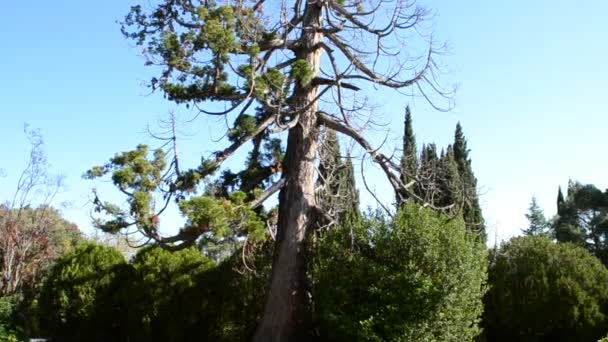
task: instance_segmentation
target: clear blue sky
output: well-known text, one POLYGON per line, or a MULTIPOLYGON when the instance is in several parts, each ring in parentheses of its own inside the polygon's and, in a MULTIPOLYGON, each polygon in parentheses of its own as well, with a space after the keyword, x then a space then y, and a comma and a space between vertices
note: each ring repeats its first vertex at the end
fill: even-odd
MULTIPOLYGON (((608 20, 608 2, 603 0, 469 1, 430 1, 419 1, 435 10, 434 28, 436 39, 447 40, 451 48, 447 61, 451 70, 449 77, 459 83, 455 109, 449 113, 434 112, 421 100, 386 98, 386 121, 392 122, 396 132, 401 129, 402 109, 409 102, 413 107, 415 129, 418 142, 436 142, 443 147, 451 141, 455 124, 461 121, 468 139, 474 167, 482 194, 482 206, 489 225, 489 240, 496 232, 500 239, 516 234, 526 225, 524 215, 531 196, 535 194, 548 214, 554 213, 557 186, 573 178, 605 188, 608 182, 606 93, 608 76, 608 20)), ((0 178, 0 199, 7 199, 14 189, 15 179, 25 163, 28 147, 21 130, 25 122, 42 131, 54 172, 65 174, 68 188, 59 199, 73 201, 73 208, 64 210, 65 216, 88 230, 87 201, 93 184, 79 178, 87 168, 105 161, 116 152, 129 149, 141 142, 152 142, 145 132, 146 126, 176 107, 158 95, 146 96, 147 89, 140 84, 150 76, 138 51, 122 38, 117 23, 132 5, 127 1, 108 1, 97 4, 80 1, 6 2, 0 12, 0 167, 7 176, 0 178)), ((217 133, 202 121, 186 129, 195 135, 182 143, 194 163, 209 150, 199 137, 217 133)))

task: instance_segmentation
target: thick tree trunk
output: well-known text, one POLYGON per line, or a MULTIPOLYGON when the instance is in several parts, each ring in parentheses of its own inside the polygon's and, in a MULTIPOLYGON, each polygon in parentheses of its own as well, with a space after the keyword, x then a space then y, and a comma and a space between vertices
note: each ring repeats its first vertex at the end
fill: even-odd
MULTIPOLYGON (((316 224, 314 187, 315 183, 315 164, 318 137, 317 118, 318 105, 316 99, 318 95, 318 87, 303 85, 296 88, 295 108, 302 110, 297 125, 290 129, 288 136, 286 159, 283 165, 283 176, 286 182, 279 196, 279 209, 278 228, 273 259, 272 274, 263 315, 253 339, 254 342, 287 342, 308 340, 310 335, 311 311, 307 281, 308 251, 307 237, 316 224)), ((320 69, 321 51, 318 45, 322 38, 321 33, 311 28, 320 27, 321 17, 321 2, 307 2, 303 23, 303 29, 297 58, 306 60, 316 77, 320 69)))

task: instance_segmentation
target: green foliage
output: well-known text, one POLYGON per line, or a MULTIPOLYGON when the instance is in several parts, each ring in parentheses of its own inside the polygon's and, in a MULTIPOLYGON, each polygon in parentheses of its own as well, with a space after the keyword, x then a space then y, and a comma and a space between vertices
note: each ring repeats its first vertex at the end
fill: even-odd
MULTIPOLYGON (((417 147, 413 128, 411 111, 409 105, 408 105, 405 112, 403 146, 403 152, 401 160, 401 170, 400 179, 403 184, 407 184, 416 177, 418 166, 417 147)), ((401 197, 408 198, 405 194, 397 195, 398 202, 401 197)))
POLYGON ((17 278, 16 287, 11 291, 9 286, 0 286, 0 295, 16 294, 20 291, 29 291, 44 274, 58 257, 73 250, 83 239, 78 227, 73 223, 66 221, 58 210, 50 206, 26 207, 19 209, 10 209, 4 205, 0 205, 0 246, 6 246, 0 248, 0 274, 4 273, 3 280, 11 284, 17 278), (2 261, 9 261, 10 265, 5 265, 2 261))
POLYGON ((121 328, 120 317, 122 310, 121 305, 127 305, 115 299, 118 292, 117 284, 123 275, 126 264, 124 258, 119 252, 111 248, 90 244, 83 244, 57 261, 46 280, 40 295, 39 302, 41 320, 40 325, 43 334, 57 340, 66 341, 81 341, 85 339, 104 340, 112 340, 121 328))
POLYGON ((308 84, 312 79, 313 75, 313 71, 311 67, 305 60, 299 59, 292 63, 291 68, 291 74, 300 85, 304 86, 308 84))
POLYGON ((477 192, 477 180, 473 173, 471 160, 469 156, 470 151, 467 146, 467 141, 461 126, 459 122, 456 127, 453 147, 454 151, 454 158, 458 168, 460 176, 460 182, 462 187, 461 198, 464 199, 461 204, 463 217, 466 224, 467 230, 478 233, 483 241, 486 241, 485 223, 482 215, 477 192))
POLYGON ((428 209, 424 209, 412 204, 405 204, 392 223, 379 216, 368 218, 363 229, 352 231, 343 228, 330 230, 318 242, 319 250, 313 273, 314 281, 315 310, 322 334, 330 341, 469 341, 479 334, 478 322, 482 312, 481 299, 485 291, 486 265, 485 248, 465 231, 461 220, 450 220, 428 209), (353 236, 356 242, 351 248, 347 247, 353 236))
POLYGON ((265 236, 265 224, 253 209, 245 203, 246 194, 237 191, 231 194, 230 200, 219 199, 215 199, 209 196, 199 196, 188 200, 180 201, 179 206, 180 210, 184 216, 189 219, 183 231, 195 233, 205 233, 212 232, 212 237, 216 239, 221 239, 225 237, 247 236, 254 241, 261 241, 265 236))
POLYGON ((557 244, 544 237, 517 237, 504 244, 495 252, 489 271, 489 280, 491 288, 485 299, 486 309, 484 316, 484 328, 489 341, 556 341, 565 339, 576 341, 594 341, 602 337, 608 329, 608 270, 594 257, 582 248, 569 244, 557 244))
POLYGON ((181 341, 194 340, 231 341, 246 340, 253 331, 263 303, 264 289, 270 273, 272 246, 268 244, 248 245, 245 257, 238 253, 217 266, 193 247, 172 253, 153 246, 140 250, 130 264, 126 264, 117 251, 109 248, 89 244, 82 246, 59 261, 46 281, 39 299, 39 320, 42 330, 41 335, 64 341, 181 341))
MULTIPOLYGON (((176 306, 175 301, 188 293, 197 285, 196 281, 205 272, 214 266, 213 262, 201 255, 198 250, 191 248, 172 253, 155 246, 151 246, 140 251, 131 262, 132 269, 127 282, 121 285, 126 289, 123 293, 127 296, 123 299, 129 303, 126 323, 129 328, 128 335, 130 341, 180 341, 187 340, 186 336, 181 335, 183 326, 189 324, 174 316, 186 308, 176 306)), ((197 310, 204 309, 208 310, 207 316, 211 315, 213 309, 207 306, 203 306, 197 310)), ((205 317, 201 316, 198 322, 202 321, 205 317)))
POLYGON ((597 257, 601 259, 604 264, 608 266, 608 190, 603 192, 590 184, 584 185, 578 182, 569 181, 567 196, 564 198, 560 188, 558 195, 558 205, 557 216, 552 227, 555 238, 561 242, 569 242, 586 248, 597 257))
POLYGON ((528 213, 525 215, 529 222, 529 227, 522 230, 525 235, 529 236, 548 235, 549 231, 550 225, 545 216, 543 211, 538 204, 536 198, 533 196, 531 202, 529 206, 528 213))
POLYGON ((17 314, 18 310, 17 310, 20 298, 17 296, 6 296, 4 297, 0 297, 0 341, 5 342, 13 342, 22 341, 23 337, 19 328, 17 314))
POLYGON ((318 202, 321 210, 339 224, 347 224, 349 220, 353 224, 358 224, 361 220, 361 214, 359 210, 359 191, 356 189, 354 169, 349 152, 344 160, 341 156, 340 147, 336 132, 331 130, 326 130, 324 138, 319 152, 320 156, 318 183, 320 190, 318 193, 318 202))

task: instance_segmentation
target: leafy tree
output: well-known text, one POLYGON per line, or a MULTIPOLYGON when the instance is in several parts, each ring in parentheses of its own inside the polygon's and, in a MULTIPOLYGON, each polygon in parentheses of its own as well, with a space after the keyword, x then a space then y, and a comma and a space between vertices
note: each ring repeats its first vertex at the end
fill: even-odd
POLYGON ((204 114, 230 115, 233 120, 227 136, 228 147, 214 153, 193 170, 181 170, 176 155, 169 164, 170 173, 161 173, 160 154, 149 163, 143 163, 145 151, 131 151, 140 157, 128 153, 116 157, 105 167, 95 168, 89 174, 90 178, 112 174, 115 183, 126 195, 131 206, 124 210, 97 200, 98 209, 115 218, 99 225, 109 231, 131 228, 137 229, 165 249, 187 248, 204 234, 213 235, 222 231, 214 226, 239 225, 242 221, 218 219, 225 207, 230 213, 246 216, 247 227, 240 227, 245 233, 257 235, 261 226, 250 215, 245 206, 258 207, 260 202, 280 189, 275 254, 266 304, 254 341, 293 341, 310 334, 311 303, 308 288, 309 238, 320 217, 315 194, 315 171, 320 125, 348 136, 361 146, 382 169, 397 192, 408 192, 399 179, 399 170, 358 131, 362 124, 356 115, 372 107, 350 92, 364 91, 370 85, 392 89, 417 88, 427 100, 433 97, 429 90, 440 96, 449 95, 431 77, 437 52, 432 43, 423 52, 424 59, 411 58, 417 53, 403 49, 407 38, 408 46, 429 12, 404 0, 393 2, 381 0, 368 3, 357 1, 295 1, 293 5, 264 3, 166 0, 149 7, 133 6, 123 24, 123 33, 143 49, 150 65, 157 66, 159 73, 150 80, 150 88, 163 92, 169 101, 194 106, 204 114), (208 190, 203 200, 192 193, 201 187, 235 151, 251 142, 253 157, 268 144, 276 145, 279 132, 287 132, 285 154, 278 155, 281 178, 273 183, 263 179, 249 192, 236 182, 237 190, 244 191, 246 201, 235 204, 230 194, 208 190), (165 237, 159 234, 154 222, 164 205, 154 209, 153 194, 160 192, 166 204, 175 198, 191 223, 175 236, 165 237), (388 22, 376 20, 376 13, 390 13, 388 22), (206 207, 217 209, 210 213, 206 207))
POLYGON ((484 242, 486 239, 485 225, 477 192, 477 180, 473 172, 466 138, 459 122, 456 127, 453 147, 454 153, 454 158, 458 167, 462 189, 462 200, 461 204, 463 217, 466 223, 467 230, 478 233, 484 242))
POLYGON ((465 231, 463 222, 459 219, 449 219, 430 209, 411 204, 404 204, 393 222, 379 215, 368 216, 364 229, 357 231, 357 242, 354 248, 344 248, 345 240, 350 238, 344 229, 336 229, 329 231, 321 238, 314 270, 315 306, 316 318, 320 324, 322 338, 333 341, 470 341, 481 332, 477 325, 482 312, 482 297, 485 292, 486 271, 487 263, 485 247, 465 231))
MULTIPOLYGON (((403 147, 401 162, 401 170, 400 179, 403 184, 407 184, 416 179, 418 167, 417 147, 413 128, 411 111, 408 104, 405 111, 403 147)), ((406 193, 400 196, 398 193, 397 198, 398 205, 400 197, 408 198, 406 193)))
POLYGON ((0 296, 17 294, 20 290, 32 286, 42 270, 48 267, 52 261, 64 253, 71 250, 81 238, 77 226, 63 219, 58 211, 51 207, 52 200, 62 187, 62 178, 50 174, 42 137, 39 131, 30 129, 26 124, 25 133, 31 147, 28 161, 18 180, 13 198, 5 204, 0 204, 0 296))
POLYGON ((124 339, 126 327, 122 324, 127 303, 120 300, 122 279, 128 275, 128 268, 124 258, 118 251, 110 248, 88 243, 79 246, 72 252, 60 258, 54 266, 45 282, 39 298, 40 318, 40 326, 43 335, 62 341, 73 341, 92 340, 97 341, 120 340, 124 339))
POLYGON ((549 232, 550 225, 545 216, 543 210, 539 206, 537 202, 536 197, 533 196, 531 202, 529 206, 528 213, 525 215, 529 222, 529 227, 521 231, 526 235, 529 236, 547 235, 549 232))
POLYGON ((603 192, 590 184, 584 185, 578 182, 570 181, 565 199, 560 189, 558 193, 558 213, 553 225, 554 234, 557 240, 561 242, 570 242, 586 248, 593 254, 602 260, 608 266, 608 191, 603 192))
POLYGON ((599 261, 584 249, 568 243, 553 243, 547 237, 517 237, 503 244, 494 255, 489 271, 490 290, 485 299, 484 329, 489 341, 554 341, 558 340, 595 341, 603 336, 608 330, 608 270, 599 261))

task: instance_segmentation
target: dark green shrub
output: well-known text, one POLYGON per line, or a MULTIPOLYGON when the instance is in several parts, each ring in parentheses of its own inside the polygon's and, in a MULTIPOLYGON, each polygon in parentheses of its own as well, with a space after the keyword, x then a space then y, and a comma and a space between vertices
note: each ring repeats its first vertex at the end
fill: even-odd
POLYGON ((475 237, 465 232, 464 222, 459 219, 450 220, 431 210, 407 204, 397 215, 393 223, 376 215, 367 220, 364 229, 351 229, 347 227, 331 230, 318 242, 318 252, 314 270, 314 284, 315 314, 323 337, 331 341, 471 341, 480 331, 477 325, 483 309, 481 300, 485 290, 487 260, 485 247, 476 241, 475 237))
MULTIPOLYGON (((125 302, 127 303, 129 335, 129 341, 184 341, 205 333, 207 324, 204 316, 199 317, 188 317, 188 312, 194 309, 187 302, 194 299, 190 297, 183 298, 197 285, 196 281, 207 271, 214 266, 214 263, 202 255, 198 250, 191 248, 171 253, 156 246, 152 246, 142 250, 134 257, 127 287, 125 302), (199 331, 195 336, 184 335, 184 327, 194 323, 198 325, 199 331), (197 320, 192 323, 192 318, 197 320)), ((212 309, 205 306, 195 311, 199 312, 203 309, 210 309, 209 315, 213 314, 212 309)))
POLYGON ((0 341, 5 342, 21 341, 18 322, 17 311, 20 300, 18 296, 6 296, 4 297, 0 297, 0 341))
POLYGON ((39 314, 41 333, 46 337, 50 337, 57 341, 106 341, 119 339, 124 334, 123 315, 125 311, 119 297, 121 284, 126 274, 127 266, 123 256, 115 249, 88 243, 80 246, 57 261, 45 282, 39 298, 39 314))
POLYGON ((489 341, 556 341, 566 339, 570 341, 596 341, 608 332, 608 271, 600 261, 584 249, 570 244, 555 243, 544 237, 517 237, 502 245, 494 255, 490 268, 489 277, 491 288, 485 299, 486 309, 484 320, 485 333, 489 341))

